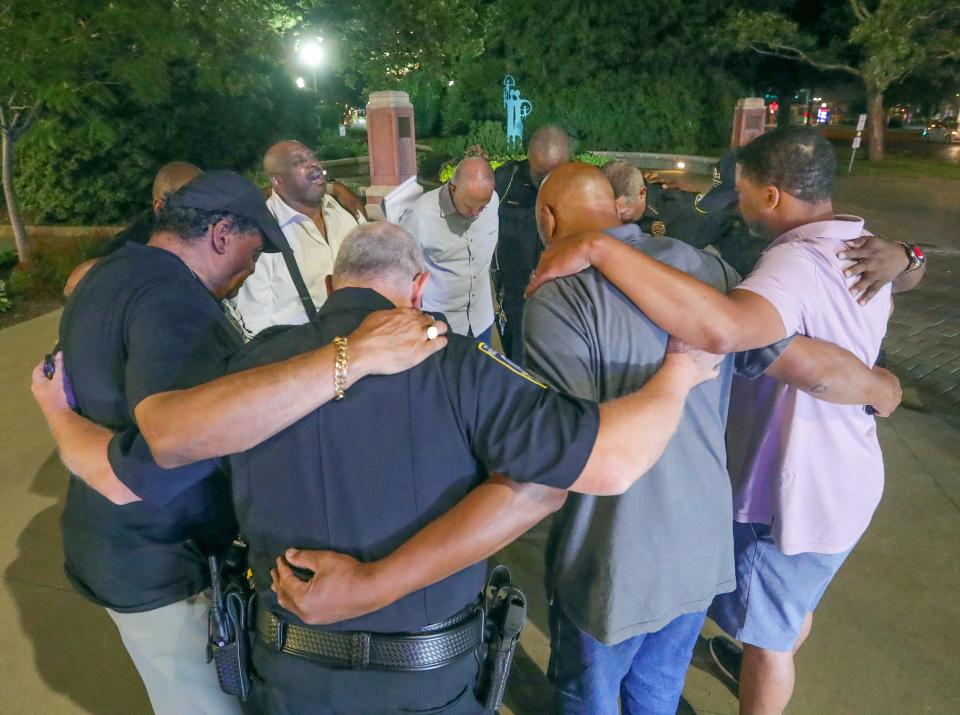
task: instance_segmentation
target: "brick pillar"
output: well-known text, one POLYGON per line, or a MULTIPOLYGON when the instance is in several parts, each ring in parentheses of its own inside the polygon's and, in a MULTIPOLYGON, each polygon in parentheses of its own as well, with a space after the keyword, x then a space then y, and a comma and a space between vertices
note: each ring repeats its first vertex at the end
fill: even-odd
POLYGON ((371 187, 366 192, 367 211, 370 218, 383 218, 380 206, 383 197, 405 180, 417 173, 415 141, 414 110, 406 91, 379 91, 371 93, 366 109, 371 187))
POLYGON ((738 99, 735 109, 731 142, 731 148, 736 148, 745 145, 765 132, 766 108, 763 98, 755 97, 738 99))

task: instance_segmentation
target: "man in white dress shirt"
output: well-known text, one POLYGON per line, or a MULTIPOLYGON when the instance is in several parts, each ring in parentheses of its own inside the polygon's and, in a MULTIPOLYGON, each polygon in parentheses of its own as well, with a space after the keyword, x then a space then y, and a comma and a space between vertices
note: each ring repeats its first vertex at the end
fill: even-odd
POLYGON ((490 344, 494 316, 490 277, 490 266, 498 235, 498 199, 494 187, 493 173, 486 160, 479 158, 467 158, 460 162, 452 179, 440 188, 423 194, 400 218, 400 224, 419 240, 423 247, 428 270, 432 276, 423 293, 423 310, 443 313, 452 331, 490 344))
MULTIPOLYGON (((328 194, 323 167, 311 150, 300 142, 286 139, 271 146, 264 155, 263 166, 274 190, 265 203, 277 220, 291 248, 313 302, 318 308, 326 299, 325 277, 331 273, 340 244, 347 233, 365 220, 362 215, 353 215, 328 194)), ((255 273, 248 278, 237 297, 237 307, 248 330, 255 334, 272 325, 304 324, 309 319, 281 254, 263 254, 257 262, 255 273)))

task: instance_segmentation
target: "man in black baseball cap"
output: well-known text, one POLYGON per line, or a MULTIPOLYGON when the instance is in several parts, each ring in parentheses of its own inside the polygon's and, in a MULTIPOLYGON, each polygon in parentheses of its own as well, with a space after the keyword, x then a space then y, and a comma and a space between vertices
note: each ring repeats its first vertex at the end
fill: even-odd
POLYGON ((172 208, 183 208, 207 210, 228 213, 256 226, 264 238, 263 252, 272 253, 286 251, 287 243, 276 220, 267 209, 261 192, 252 182, 235 172, 227 170, 213 170, 201 174, 168 197, 166 205, 172 208))

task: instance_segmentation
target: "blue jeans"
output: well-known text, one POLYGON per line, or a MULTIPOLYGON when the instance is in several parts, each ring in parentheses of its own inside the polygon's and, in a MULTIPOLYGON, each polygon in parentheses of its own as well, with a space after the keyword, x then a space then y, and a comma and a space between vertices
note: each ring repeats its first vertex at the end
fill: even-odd
POLYGON ((556 599, 550 609, 551 653, 548 675, 556 689, 554 708, 555 713, 594 715, 618 715, 618 695, 623 715, 675 715, 695 642, 706 618, 706 611, 679 616, 657 632, 643 634, 613 645, 605 645, 579 629, 562 611, 556 599))

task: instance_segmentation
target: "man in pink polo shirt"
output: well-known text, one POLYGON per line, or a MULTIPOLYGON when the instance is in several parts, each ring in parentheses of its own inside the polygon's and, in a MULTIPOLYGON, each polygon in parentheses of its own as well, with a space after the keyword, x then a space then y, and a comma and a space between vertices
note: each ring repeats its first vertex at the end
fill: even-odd
MULTIPOLYGON (((868 525, 883 488, 883 464, 873 418, 860 405, 835 405, 816 400, 817 385, 806 393, 763 378, 735 383, 728 422, 728 463, 734 490, 734 531, 738 590, 716 599, 711 614, 724 629, 745 642, 740 684, 741 713, 781 713, 789 701, 794 685, 794 654, 810 631, 813 612, 830 581, 868 525)), ((859 299, 843 271, 849 264, 838 257, 850 240, 867 234, 860 218, 834 214, 831 198, 836 162, 831 146, 815 129, 787 126, 759 137, 737 153, 737 186, 742 216, 754 231, 772 241, 751 274, 727 295, 604 235, 591 233, 556 242, 544 253, 528 291, 553 278, 595 266, 662 329, 699 348, 721 353, 762 347, 796 333, 833 342, 859 356, 869 366, 876 360, 891 308, 891 286, 884 286, 869 303, 859 299)), ((919 272, 899 277, 892 290, 908 290, 919 278, 919 272)))

